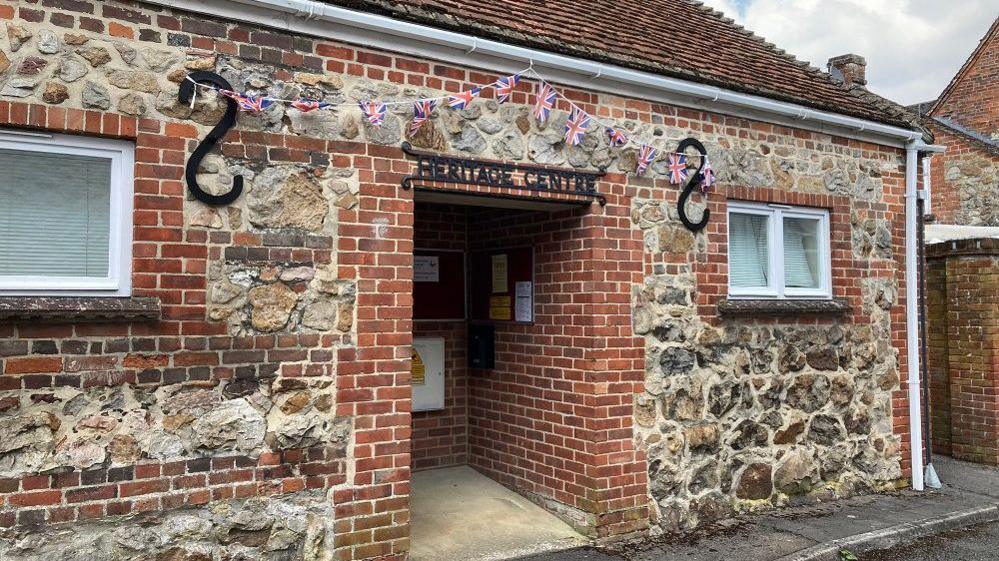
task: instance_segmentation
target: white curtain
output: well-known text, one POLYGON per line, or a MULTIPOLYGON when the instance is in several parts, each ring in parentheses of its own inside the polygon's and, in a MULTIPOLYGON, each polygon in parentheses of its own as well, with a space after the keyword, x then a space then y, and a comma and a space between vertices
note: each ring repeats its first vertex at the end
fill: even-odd
POLYGON ((0 178, 0 275, 107 277, 109 266, 110 195, 111 160, 102 158, 12 150, 0 150, 0 170, 5 171, 0 178))
POLYGON ((818 231, 820 222, 814 219, 794 218, 785 218, 783 222, 783 233, 785 280, 785 286, 789 288, 819 288, 818 265, 819 261, 818 248, 818 231))
POLYGON ((730 285, 736 287, 769 287, 769 266, 768 217, 760 215, 731 213, 729 226, 730 278, 730 285))

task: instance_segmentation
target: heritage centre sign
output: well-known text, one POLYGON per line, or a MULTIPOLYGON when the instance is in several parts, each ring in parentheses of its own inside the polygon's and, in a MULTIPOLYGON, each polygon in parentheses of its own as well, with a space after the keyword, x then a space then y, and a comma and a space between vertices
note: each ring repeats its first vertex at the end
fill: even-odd
POLYGON ((424 186, 428 183, 456 184, 518 189, 548 193, 559 193, 584 196, 597 200, 602 206, 606 204, 606 197, 597 190, 597 181, 605 172, 591 172, 488 160, 471 159, 417 151, 408 143, 403 143, 402 148, 405 153, 415 158, 417 162, 415 174, 406 176, 402 181, 402 188, 407 189, 424 186))

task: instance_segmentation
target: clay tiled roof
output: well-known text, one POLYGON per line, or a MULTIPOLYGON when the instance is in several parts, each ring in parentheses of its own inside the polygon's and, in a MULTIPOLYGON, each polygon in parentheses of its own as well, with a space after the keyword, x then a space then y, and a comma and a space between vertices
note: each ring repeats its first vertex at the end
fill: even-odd
POLYGON ((392 17, 505 42, 623 66, 703 83, 912 129, 914 116, 903 107, 873 95, 860 87, 845 89, 827 74, 795 58, 738 25, 721 13, 691 0, 515 0, 472 2, 457 0, 324 0, 329 4, 392 17))

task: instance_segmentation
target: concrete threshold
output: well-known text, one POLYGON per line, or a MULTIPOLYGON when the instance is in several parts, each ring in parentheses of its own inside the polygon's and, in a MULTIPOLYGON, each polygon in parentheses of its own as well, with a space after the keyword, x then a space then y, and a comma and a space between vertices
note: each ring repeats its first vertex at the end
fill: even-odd
POLYGON ((556 517, 530 501, 467 466, 415 472, 412 479, 411 528, 410 560, 415 561, 496 561, 573 548, 588 543, 587 539, 556 517))

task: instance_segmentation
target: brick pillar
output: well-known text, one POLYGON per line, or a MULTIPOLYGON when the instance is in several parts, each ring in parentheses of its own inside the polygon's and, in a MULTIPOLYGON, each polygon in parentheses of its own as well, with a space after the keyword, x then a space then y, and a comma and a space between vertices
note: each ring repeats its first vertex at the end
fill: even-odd
POLYGON ((930 403, 932 450, 935 454, 951 455, 951 402, 948 352, 946 258, 940 256, 927 259, 925 274, 926 296, 927 352, 928 381, 930 390, 930 403))
POLYGON ((958 459, 999 466, 999 240, 993 239, 963 240, 931 247, 932 256, 946 255, 946 305, 947 341, 951 419, 952 455, 958 459))
POLYGON ((357 346, 341 349, 338 358, 338 415, 354 416, 353 471, 348 483, 334 492, 335 514, 335 560, 343 561, 367 559, 402 560, 409 550, 410 458, 411 415, 410 348, 412 341, 412 272, 413 206, 412 194, 399 188, 402 174, 392 173, 392 158, 402 158, 399 149, 341 142, 340 150, 353 153, 353 165, 360 173, 359 206, 339 213, 339 278, 357 280, 357 346))

